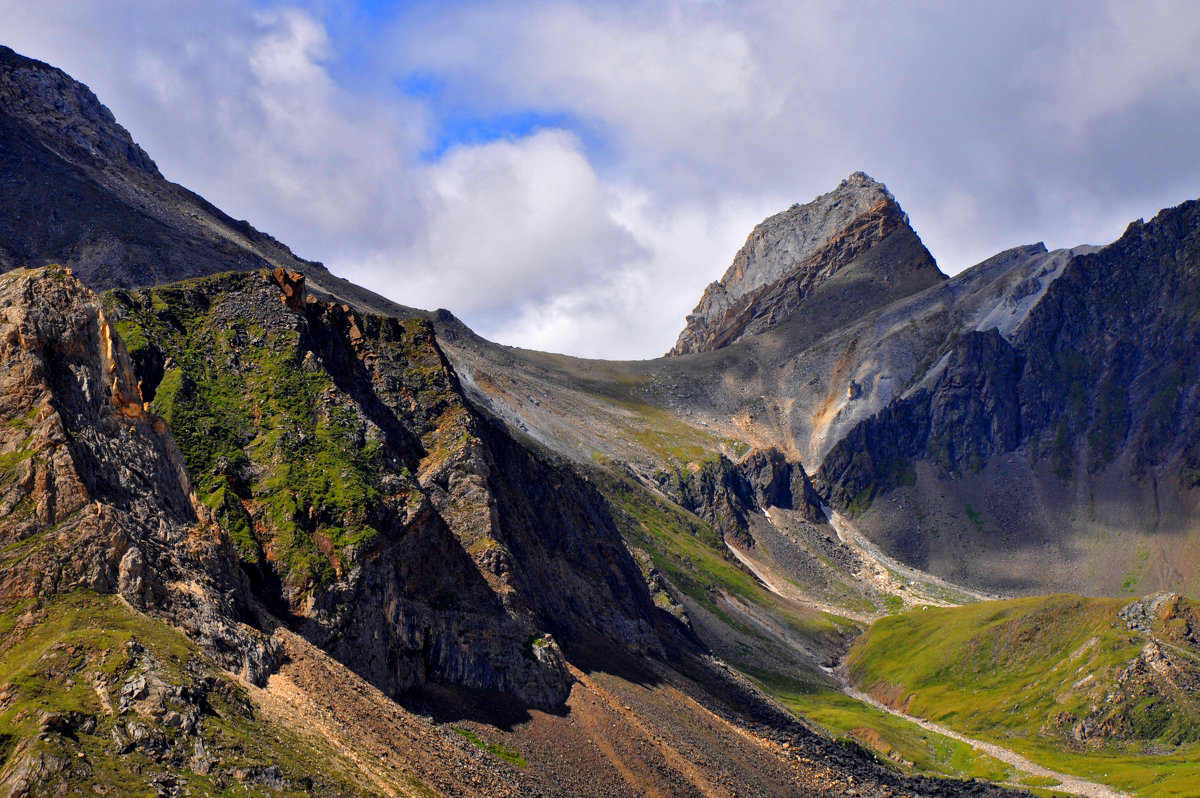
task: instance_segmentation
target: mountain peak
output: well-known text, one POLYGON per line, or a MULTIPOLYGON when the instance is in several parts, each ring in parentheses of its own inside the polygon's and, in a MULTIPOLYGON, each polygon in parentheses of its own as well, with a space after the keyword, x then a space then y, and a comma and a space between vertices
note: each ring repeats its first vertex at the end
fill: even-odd
POLYGON ((43 141, 62 155, 75 160, 85 159, 127 165, 154 175, 159 174, 156 164, 88 87, 55 67, 19 54, 0 44, 0 111, 32 127, 43 141))
POLYGON ((0 46, 0 186, 0 271, 56 263, 71 268, 83 283, 96 290, 158 284, 234 270, 243 271, 280 267, 322 278, 328 275, 322 265, 300 260, 285 246, 245 222, 235 220, 188 190, 167 181, 149 156, 87 86, 57 68, 0 46))
POLYGON ((900 258, 876 264, 893 300, 945 279, 909 225, 907 216, 885 186, 859 170, 840 183, 835 189, 803 205, 798 203, 757 225, 721 280, 709 285, 670 354, 683 354, 721 348, 776 324, 793 314, 802 299, 837 273, 894 235, 912 239, 900 258))

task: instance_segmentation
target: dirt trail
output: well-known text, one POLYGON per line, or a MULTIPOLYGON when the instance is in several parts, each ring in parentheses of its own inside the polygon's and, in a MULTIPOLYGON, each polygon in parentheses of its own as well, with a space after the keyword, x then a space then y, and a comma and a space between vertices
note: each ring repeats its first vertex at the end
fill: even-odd
POLYGON ((827 669, 841 684, 844 693, 875 708, 916 724, 924 729, 969 745, 1031 776, 1055 779, 1060 783, 1053 786, 1055 791, 1093 798, 1130 798, 1129 794, 1105 785, 1046 768, 1009 749, 969 737, 928 720, 908 714, 887 705, 856 689, 847 682, 845 675, 840 670, 827 669))
MULTIPOLYGON (((887 555, 857 531, 849 521, 831 508, 821 507, 840 540, 856 554, 874 574, 873 582, 879 588, 904 599, 906 604, 925 603, 950 606, 960 602, 947 599, 996 600, 1003 597, 971 590, 906 566, 887 555)), ((1006 748, 969 737, 930 721, 901 712, 874 699, 850 685, 843 669, 821 668, 834 678, 846 695, 893 715, 914 723, 927 730, 969 745, 1029 775, 1059 780, 1054 790, 1092 798, 1129 798, 1128 794, 1108 786, 1046 768, 1006 748)), ((726 544, 731 552, 771 591, 784 598, 803 602, 823 611, 869 623, 878 616, 855 613, 814 600, 785 581, 775 578, 769 569, 732 545, 726 544)))

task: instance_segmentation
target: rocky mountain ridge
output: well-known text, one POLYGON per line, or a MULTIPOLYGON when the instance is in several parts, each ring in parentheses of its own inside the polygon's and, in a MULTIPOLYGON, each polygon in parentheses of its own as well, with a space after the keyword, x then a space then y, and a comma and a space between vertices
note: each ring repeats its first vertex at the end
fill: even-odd
POLYGON ((832 191, 804 205, 796 205, 763 221, 754 229, 721 280, 709 285, 695 310, 688 316, 687 325, 669 355, 714 350, 761 332, 793 315, 815 289, 862 255, 894 236, 906 241, 910 250, 891 263, 881 264, 873 271, 882 297, 893 300, 937 283, 944 277, 909 225, 907 216, 884 185, 857 171, 832 191))
MULTIPOLYGON (((116 292, 101 302, 65 270, 56 267, 4 275, 5 323, 0 378, 17 402, 3 406, 5 502, 18 510, 5 516, 3 623, 20 618, 0 650, 0 715, 6 751, 0 782, 17 796, 89 782, 124 790, 236 789, 254 794, 429 794, 428 782, 447 794, 561 794, 565 778, 572 794, 637 794, 639 784, 672 784, 684 793, 756 790, 845 794, 857 784, 929 795, 979 793, 977 786, 899 777, 811 733, 711 661, 650 604, 641 575, 604 514, 609 506, 578 477, 525 448, 456 399, 456 382, 425 320, 372 317, 307 293, 295 272, 231 274, 144 292, 116 292), (369 681, 376 703, 423 692, 438 713, 479 713, 480 694, 453 689, 489 687, 513 694, 526 714, 531 704, 572 702, 571 721, 548 747, 529 731, 513 736, 539 764, 535 773, 490 768, 446 740, 463 736, 487 751, 511 749, 478 739, 491 726, 432 726, 430 718, 362 703, 369 681), (320 465, 329 422, 341 415, 335 437, 381 438, 380 456, 394 458, 393 486, 336 499, 337 484, 290 481, 262 490, 278 476, 298 478, 280 445, 320 465), (403 506, 386 510, 406 525, 336 541, 331 523, 350 533, 358 502, 384 503, 403 494, 403 506), (624 739, 631 734, 650 749, 622 753, 623 777, 587 747, 561 772, 561 745, 624 739), (254 402, 255 376, 295 389, 294 379, 313 379, 320 407, 289 417, 290 390, 254 402), (324 727, 322 743, 291 715, 296 700, 324 713, 366 712, 324 727), (206 417, 201 400, 233 390, 245 401, 250 425, 228 406, 206 417), (403 740, 402 767, 358 764, 364 744, 385 752, 403 740), (196 650, 139 615, 134 607, 180 626, 200 645, 196 650), (290 546, 324 561, 329 569, 297 569, 290 546), (211 667, 209 658, 265 687, 239 686, 211 667), (41 652, 33 672, 13 658, 31 646, 41 652), (94 634, 113 635, 127 653, 118 658, 94 634), (196 452, 185 439, 198 431, 212 452, 196 452), (254 522, 244 540, 233 503, 254 522), (230 441, 240 442, 246 461, 222 454, 230 441), (350 666, 341 673, 325 661, 321 647, 350 666), (312 668, 349 683, 312 682, 312 668), (292 365, 293 375, 268 368, 275 356, 292 365), (373 430, 386 408, 399 423, 373 430), (305 776, 305 756, 329 765, 305 776), (596 774, 590 782, 576 779, 580 761, 596 774), (131 603, 129 611, 103 597, 116 593, 131 603), (287 513, 273 516, 268 504, 283 500, 287 513), (457 775, 445 772, 446 757, 457 757, 457 775), (302 643, 284 626, 288 624, 318 645, 302 643), (68 672, 94 680, 79 690, 68 672), (118 330, 135 342, 131 360, 118 330)), ((794 478, 766 461, 755 492, 785 502, 794 478)))
POLYGON ((234 269, 287 267, 330 278, 322 265, 298 259, 287 247, 243 221, 234 220, 196 194, 166 180, 152 161, 89 88, 56 68, 0 45, 0 182, 6 187, 0 198, 0 272, 19 267, 39 267, 53 263, 69 267, 94 290, 164 283, 234 269))
POLYGON ((561 703, 569 682, 560 647, 595 634, 637 651, 661 650, 653 630, 655 613, 639 571, 626 552, 600 498, 584 482, 525 451, 467 405, 427 321, 373 316, 307 294, 301 274, 279 271, 219 277, 167 289, 115 293, 107 304, 116 325, 133 344, 133 361, 144 364, 141 383, 183 444, 183 460, 197 479, 200 496, 234 537, 263 602, 294 615, 308 637, 388 693, 397 694, 431 678, 510 692, 539 707, 561 703))
MULTIPOLYGON (((1115 244, 1070 258, 1020 323, 1006 330, 970 331, 958 338, 945 358, 924 380, 877 415, 864 420, 828 452, 817 480, 835 503, 865 511, 875 497, 900 489, 930 514, 941 509, 926 493, 970 486, 961 501, 985 509, 998 531, 972 545, 998 552, 1064 540, 1063 529, 1086 532, 1089 524, 1139 531, 1142 551, 1154 552, 1155 569, 1163 569, 1146 581, 1146 588, 1182 587, 1192 584, 1183 559, 1169 547, 1196 534, 1196 432, 1200 417, 1192 353, 1200 343, 1195 322, 1200 306, 1193 284, 1200 260, 1198 203, 1190 202, 1162 212, 1148 223, 1134 223, 1115 244), (1060 496, 1074 485, 1087 485, 1085 501, 1064 497, 1038 516, 1010 503, 1012 495, 1060 496), (1130 517, 1131 506, 1148 510, 1138 521, 1130 517)), ((876 511, 876 528, 889 547, 920 566, 946 568, 951 556, 920 525, 876 511)), ((980 579, 959 564, 957 578, 980 579)), ((1062 551, 1066 563, 1078 557, 1062 551)))
MULTIPOLYGON (((805 297, 796 313, 752 336, 715 350, 636 363, 610 363, 523 352, 485 343, 447 324, 441 327, 449 354, 474 399, 566 456, 610 457, 635 464, 645 476, 680 459, 702 461, 701 451, 723 450, 737 461, 736 440, 764 450, 775 447, 813 476, 824 501, 855 518, 856 526, 899 560, 986 592, 1074 591, 1089 594, 1200 589, 1191 552, 1200 530, 1188 456, 1195 413, 1190 354, 1196 302, 1187 277, 1195 267, 1193 203, 1186 203, 1145 224, 1134 224, 1122 240, 1105 248, 1087 246, 1050 252, 1041 244, 1010 249, 938 284, 889 302, 874 303, 838 272, 805 297), (646 447, 656 428, 675 445, 646 447)), ((889 258, 889 245, 880 243, 857 259, 872 268, 889 258)))

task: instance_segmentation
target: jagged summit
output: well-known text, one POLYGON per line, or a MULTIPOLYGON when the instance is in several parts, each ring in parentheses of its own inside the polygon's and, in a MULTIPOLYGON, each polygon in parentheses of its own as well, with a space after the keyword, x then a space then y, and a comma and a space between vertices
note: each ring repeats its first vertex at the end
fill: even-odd
POLYGON ((885 186, 859 170, 844 180, 832 191, 818 197, 806 204, 795 203, 787 210, 769 217, 757 226, 719 283, 729 298, 734 299, 780 278, 798 263, 806 260, 849 226, 858 217, 885 203, 895 204, 895 198, 885 186))
POLYGON ((10 48, 0 45, 0 109, 15 119, 20 119, 36 128, 45 142, 68 157, 89 156, 101 162, 118 162, 157 176, 159 170, 154 162, 89 88, 54 66, 18 54, 10 48))
POLYGON ((903 239, 898 250, 870 266, 886 289, 886 298, 895 299, 939 282, 944 276, 909 225, 907 216, 885 186, 862 172, 855 172, 835 189, 803 205, 798 204, 761 222, 753 231, 720 281, 710 284, 669 355, 714 350, 758 333, 794 314, 802 300, 831 277, 894 236, 903 239))

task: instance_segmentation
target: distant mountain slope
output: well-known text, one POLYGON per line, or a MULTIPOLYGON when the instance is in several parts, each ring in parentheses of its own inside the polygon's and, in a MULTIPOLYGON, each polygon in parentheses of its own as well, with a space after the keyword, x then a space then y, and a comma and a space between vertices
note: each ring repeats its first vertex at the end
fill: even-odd
POLYGON ((1072 257, 1019 324, 1002 330, 965 330, 920 384, 848 432, 823 461, 818 479, 833 502, 865 513, 859 522, 909 561, 950 577, 1008 591, 1050 586, 1091 593, 1138 592, 1151 589, 1200 589, 1195 546, 1200 539, 1200 479, 1196 479, 1200 434, 1200 292, 1200 203, 1190 202, 1158 214, 1150 223, 1133 223, 1119 241, 1097 252, 1072 257), (872 499, 894 493, 890 500, 872 505, 872 499))
POLYGON ((154 163, 88 88, 58 69, 0 46, 0 235, 0 270, 58 263, 73 269, 93 289, 159 284, 224 271, 283 266, 328 274, 321 265, 297 259, 287 247, 241 220, 237 222, 189 190, 165 180, 154 163))
MULTIPOLYGON (((1197 406, 1196 203, 1186 203, 1146 224, 1134 224, 1122 240, 1104 249, 1085 247, 1049 252, 1041 245, 1019 247, 996 255, 959 275, 882 305, 865 302, 849 267, 822 281, 803 301, 803 311, 729 345, 710 351, 640 362, 612 363, 513 350, 482 341, 449 319, 437 321, 450 356, 476 401, 568 457, 610 457, 633 464, 644 476, 720 448, 736 459, 749 446, 778 449, 803 464, 827 502, 856 516, 855 525, 904 562, 986 591, 1015 592, 1062 589, 1092 594, 1199 589, 1200 495, 1194 476, 1197 406)), ((858 256, 857 265, 887 260, 889 245, 881 243, 858 256)))

